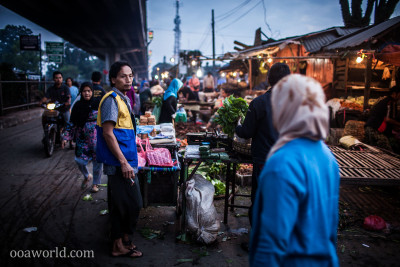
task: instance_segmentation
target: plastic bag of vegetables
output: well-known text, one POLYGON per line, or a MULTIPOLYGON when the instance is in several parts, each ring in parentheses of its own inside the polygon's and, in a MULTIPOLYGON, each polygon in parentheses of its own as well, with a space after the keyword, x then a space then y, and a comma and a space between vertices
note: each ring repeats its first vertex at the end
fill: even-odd
POLYGON ((213 203, 214 191, 214 186, 201 175, 195 174, 192 179, 186 182, 187 187, 185 192, 186 204, 186 217, 187 227, 197 241, 205 244, 209 244, 215 241, 220 227, 220 223, 217 217, 217 213, 213 203))
POLYGON ((225 98, 223 102, 223 106, 217 111, 218 115, 215 119, 216 123, 222 126, 223 132, 229 136, 229 137, 233 138, 238 119, 240 118, 244 119, 245 116, 248 109, 248 105, 246 101, 242 98, 236 98, 232 95, 226 98, 225 98))

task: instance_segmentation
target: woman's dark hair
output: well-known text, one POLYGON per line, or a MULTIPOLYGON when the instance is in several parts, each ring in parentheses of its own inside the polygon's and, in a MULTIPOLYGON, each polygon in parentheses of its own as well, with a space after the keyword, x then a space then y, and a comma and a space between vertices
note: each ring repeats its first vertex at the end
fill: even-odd
POLYGON ((268 81, 270 86, 272 87, 277 83, 284 77, 290 74, 290 70, 289 66, 285 63, 275 63, 270 69, 268 73, 268 81))
POLYGON ((80 87, 80 91, 79 89, 80 94, 82 94, 83 90, 85 87, 89 87, 93 93, 93 84, 90 82, 83 82, 80 87))
POLYGON ((112 78, 116 78, 119 72, 122 68, 122 67, 127 66, 132 69, 128 62, 124 61, 116 61, 111 65, 109 73, 109 78, 110 84, 113 88, 114 84, 112 82, 112 78))

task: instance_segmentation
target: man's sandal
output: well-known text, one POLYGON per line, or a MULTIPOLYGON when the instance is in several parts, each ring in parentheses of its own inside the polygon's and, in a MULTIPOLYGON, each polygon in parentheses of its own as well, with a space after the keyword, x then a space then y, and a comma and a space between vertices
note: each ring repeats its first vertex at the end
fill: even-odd
POLYGON ((132 250, 136 250, 138 247, 134 245, 133 244, 131 240, 126 241, 122 240, 123 245, 128 249, 132 250))
POLYGON ((143 252, 137 251, 139 250, 130 249, 127 253, 119 255, 115 255, 111 254, 112 257, 122 257, 135 258, 139 258, 143 256, 143 252), (135 253, 140 253, 140 255, 133 256, 131 255, 135 253))

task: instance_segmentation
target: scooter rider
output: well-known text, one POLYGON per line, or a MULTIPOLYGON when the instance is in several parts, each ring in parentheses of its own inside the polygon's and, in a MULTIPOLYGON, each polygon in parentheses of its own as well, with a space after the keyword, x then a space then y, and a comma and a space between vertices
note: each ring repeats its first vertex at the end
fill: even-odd
POLYGON ((56 101, 60 103, 65 105, 59 109, 60 113, 62 113, 64 121, 64 125, 69 122, 70 114, 71 96, 69 88, 64 84, 63 83, 63 77, 61 72, 60 71, 56 71, 54 72, 53 73, 53 77, 54 85, 49 88, 48 89, 45 94, 45 95, 41 100, 39 104, 42 105, 42 103, 46 103, 50 100, 55 102, 56 101))

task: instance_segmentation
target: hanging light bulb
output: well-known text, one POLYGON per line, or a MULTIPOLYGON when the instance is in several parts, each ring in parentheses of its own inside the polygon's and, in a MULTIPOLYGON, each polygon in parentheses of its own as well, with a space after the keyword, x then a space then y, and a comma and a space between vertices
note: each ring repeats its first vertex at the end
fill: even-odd
POLYGON ((356 63, 361 63, 363 61, 363 57, 361 56, 362 57, 358 56, 356 59, 356 63))
POLYGON ((268 57, 267 61, 268 63, 272 63, 272 61, 273 61, 271 57, 268 57))

